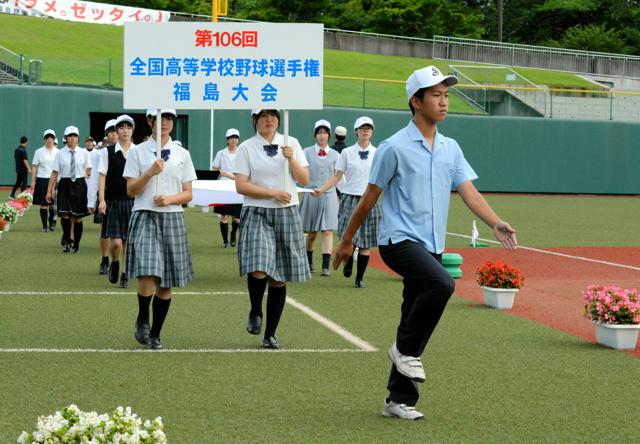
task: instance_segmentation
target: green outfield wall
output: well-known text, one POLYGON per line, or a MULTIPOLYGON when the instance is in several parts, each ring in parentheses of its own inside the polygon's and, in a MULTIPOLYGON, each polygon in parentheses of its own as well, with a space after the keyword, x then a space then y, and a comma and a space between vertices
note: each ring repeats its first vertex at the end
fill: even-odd
MULTIPOLYGON (((496 192, 612 194, 640 194, 640 124, 596 121, 564 121, 556 119, 451 115, 438 127, 442 133, 459 141, 467 159, 479 176, 476 185, 481 191, 496 192)), ((53 128, 60 136, 67 125, 76 125, 80 130, 82 139, 89 134, 96 138, 101 137, 105 120, 122 113, 122 92, 85 88, 0 85, 0 185, 11 185, 15 180, 13 152, 22 134, 30 138, 29 153, 32 160, 33 153, 42 143, 41 135, 46 128, 53 128)), ((317 119, 326 118, 334 125, 344 125, 349 131, 347 141, 350 145, 356 141, 352 126, 357 117, 368 114, 376 124, 373 140, 376 145, 406 124, 410 118, 410 112, 332 107, 319 111, 290 111, 290 132, 304 147, 313 144, 313 124, 317 119)), ((197 169, 208 169, 210 158, 210 111, 189 111, 182 114, 176 135, 190 150, 197 169)), ((215 111, 214 116, 214 152, 225 147, 224 133, 228 127, 239 129, 242 140, 253 134, 249 110, 236 111, 215 111)), ((139 140, 144 133, 144 110, 127 110, 137 121, 135 137, 139 140)))

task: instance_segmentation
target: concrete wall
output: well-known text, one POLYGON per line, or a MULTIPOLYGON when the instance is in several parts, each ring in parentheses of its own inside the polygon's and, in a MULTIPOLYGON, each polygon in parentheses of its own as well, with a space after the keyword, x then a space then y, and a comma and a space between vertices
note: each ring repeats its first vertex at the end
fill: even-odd
MULTIPOLYGON (((480 190, 499 192, 617 194, 640 194, 640 177, 636 171, 640 161, 640 125, 633 123, 590 121, 564 121, 555 119, 451 115, 438 127, 442 133, 456 139, 463 149, 467 158, 480 177, 476 184, 480 190)), ((82 139, 90 129, 90 113, 122 113, 122 93, 83 88, 39 87, 4 85, 0 89, 0 185, 12 184, 15 178, 13 152, 22 134, 32 139, 29 147, 30 159, 41 143, 43 129, 52 128, 60 134, 69 123, 79 126, 82 139)), ((343 125, 349 129, 348 144, 356 143, 352 128, 354 120, 363 114, 372 117, 376 126, 373 140, 376 145, 408 123, 410 112, 331 107, 320 111, 292 111, 290 117, 291 135, 298 138, 303 147, 314 144, 313 127, 315 120, 326 117, 334 126, 343 125)), ((197 169, 209 169, 210 111, 191 111, 179 113, 185 118, 185 135, 181 136, 191 152, 197 169)), ((216 111, 215 116, 215 151, 225 147, 224 133, 229 126, 239 128, 242 140, 253 135, 249 110, 236 111, 216 111)), ((131 115, 144 110, 127 110, 131 115)))

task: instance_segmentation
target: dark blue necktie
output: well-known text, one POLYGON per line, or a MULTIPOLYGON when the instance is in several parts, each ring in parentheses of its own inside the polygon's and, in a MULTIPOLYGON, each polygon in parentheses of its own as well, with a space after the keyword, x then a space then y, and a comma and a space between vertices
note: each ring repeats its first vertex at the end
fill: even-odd
POLYGON ((268 145, 263 145, 264 149, 266 153, 269 157, 273 157, 277 154, 278 150, 278 145, 276 144, 272 144, 268 145))
MULTIPOLYGON (((170 149, 162 149, 161 152, 161 157, 164 162, 168 161, 170 157, 170 149)), ((155 152, 154 154, 156 154, 155 152)))
POLYGON ((359 155, 361 160, 367 160, 368 158, 369 152, 368 150, 366 151, 359 151, 359 155))

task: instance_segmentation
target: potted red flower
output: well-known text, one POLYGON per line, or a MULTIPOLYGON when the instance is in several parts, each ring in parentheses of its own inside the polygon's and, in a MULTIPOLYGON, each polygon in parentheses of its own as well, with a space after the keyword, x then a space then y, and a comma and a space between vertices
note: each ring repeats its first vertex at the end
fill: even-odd
POLYGON ((476 280, 483 290, 484 303, 489 306, 500 309, 509 309, 513 307, 514 298, 516 293, 524 284, 524 277, 522 273, 512 266, 498 261, 494 263, 488 260, 476 270, 476 280))

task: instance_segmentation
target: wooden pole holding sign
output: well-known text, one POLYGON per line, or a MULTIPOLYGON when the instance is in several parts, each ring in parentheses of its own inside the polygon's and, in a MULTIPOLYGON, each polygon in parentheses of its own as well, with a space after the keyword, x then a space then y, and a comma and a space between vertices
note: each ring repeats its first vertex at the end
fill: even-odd
MULTIPOLYGON (((284 139, 283 146, 289 146, 289 112, 286 108, 284 111, 284 139)), ((289 161, 284 162, 284 176, 283 174, 284 182, 284 190, 287 191, 288 179, 287 181, 288 175, 288 171, 290 168, 289 161)))
MULTIPOLYGON (((156 114, 156 142, 157 146, 156 153, 156 160, 160 160, 161 158, 162 141, 161 140, 161 122, 162 120, 161 109, 157 109, 156 114)), ((161 180, 160 176, 162 173, 156 175, 155 185, 156 187, 156 195, 161 194, 161 180)))

